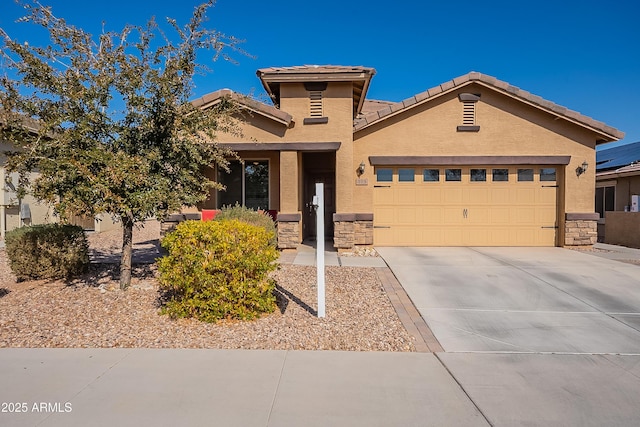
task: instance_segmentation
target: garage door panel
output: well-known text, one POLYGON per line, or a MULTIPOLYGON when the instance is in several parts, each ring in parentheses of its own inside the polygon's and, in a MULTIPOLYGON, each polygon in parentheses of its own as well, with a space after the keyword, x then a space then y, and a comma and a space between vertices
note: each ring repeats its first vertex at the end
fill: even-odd
POLYGON ((416 198, 416 202, 423 205, 432 205, 441 206, 442 202, 442 192, 444 191, 439 188, 433 186, 433 182, 421 187, 417 192, 416 198))
POLYGON ((467 218, 468 222, 472 224, 485 224, 489 223, 490 213, 490 207, 485 207, 478 206, 468 209, 467 218))
POLYGON ((535 203, 536 199, 536 188, 515 188, 515 196, 516 194, 515 203, 518 204, 528 204, 535 203))
POLYGON ((479 246, 486 245, 490 238, 491 234, 489 230, 485 227, 472 227, 468 229, 465 238, 469 245, 479 246))
POLYGON ((396 195, 397 195, 396 199, 396 203, 404 205, 415 205, 417 200, 416 199, 416 188, 412 186, 413 187, 405 187, 404 184, 403 187, 397 189, 396 195))
POLYGON ((378 207, 375 212, 374 219, 376 224, 382 224, 386 225, 391 224, 395 222, 395 207, 378 207))
POLYGON ((489 188, 483 187, 476 187, 474 186, 469 188, 469 194, 468 199, 469 203, 474 205, 477 204, 486 204, 490 203, 489 188))
POLYGON ((510 199, 509 194, 510 193, 508 188, 494 188, 491 192, 491 204, 500 204, 507 205, 511 203, 510 199))
MULTIPOLYGON (((535 181, 517 181, 517 166, 504 166, 510 170, 509 181, 493 182, 488 174, 486 182, 470 182, 470 167, 455 167, 462 169, 462 181, 448 181, 426 182, 418 174, 415 182, 398 182, 398 168, 394 168, 394 180, 374 189, 374 219, 377 227, 374 231, 374 243, 380 245, 463 246, 467 245, 490 246, 552 246, 556 244, 557 204, 557 189, 554 182, 540 183, 536 174, 535 181), (390 228, 379 228, 386 225, 390 228)), ((475 166, 472 168, 485 168, 485 166, 475 166)), ((528 168, 539 169, 536 165, 528 168)), ((446 167, 440 166, 441 171, 446 167)))
POLYGON ((443 224, 447 225, 454 224, 456 225, 461 223, 463 219, 463 208, 456 206, 454 207, 443 207, 443 224))
POLYGON ((414 227, 400 226, 395 227, 395 231, 396 243, 401 243, 410 245, 414 245, 418 244, 417 234, 414 227))
POLYGON ((464 245, 465 240, 463 238, 463 230, 459 227, 447 227, 443 229, 442 244, 444 246, 460 246, 464 245))
POLYGON ((526 206, 522 207, 514 207, 514 223, 521 225, 530 225, 536 223, 536 210, 534 206, 526 206))
POLYGON ((408 224, 415 225, 417 222, 416 207, 405 208, 407 207, 400 207, 397 209, 398 219, 397 223, 402 224, 408 224))
POLYGON ((374 227, 374 241, 376 245, 383 246, 394 246, 398 244, 394 240, 394 234, 391 228, 380 228, 374 227))
POLYGON ((542 203, 551 205, 552 203, 555 207, 557 197, 556 193, 556 188, 550 187, 543 187, 538 190, 537 197, 537 203, 542 203))
MULTIPOLYGON (((458 187, 449 186, 449 188, 444 189, 442 200, 445 204, 459 203, 463 203, 463 189, 458 187)), ((460 183, 455 183, 458 184, 460 183)))
POLYGON ((507 205, 506 207, 492 207, 491 210, 490 221, 488 222, 492 225, 496 225, 509 224, 511 221, 510 209, 507 205))
POLYGON ((426 207, 422 208, 418 208, 420 214, 419 218, 419 222, 424 224, 431 225, 437 225, 442 224, 443 220, 443 210, 439 207, 426 207))

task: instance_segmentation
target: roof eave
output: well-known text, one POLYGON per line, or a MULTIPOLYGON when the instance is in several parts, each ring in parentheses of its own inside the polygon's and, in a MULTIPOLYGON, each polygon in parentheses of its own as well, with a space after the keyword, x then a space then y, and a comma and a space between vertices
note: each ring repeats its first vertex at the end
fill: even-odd
POLYGON ((624 133, 601 122, 596 121, 581 114, 551 102, 490 76, 485 76, 477 72, 472 72, 464 76, 459 77, 380 110, 367 115, 354 125, 354 133, 413 108, 424 104, 468 85, 475 83, 497 91, 557 117, 582 127, 588 129, 600 137, 596 140, 596 144, 616 141, 624 138, 624 133), (582 118, 602 125, 603 129, 599 129, 578 119, 582 118))
POLYGON ((230 96, 242 108, 282 124, 289 127, 293 119, 291 115, 272 106, 262 104, 257 101, 236 93, 228 89, 223 89, 211 93, 192 101, 192 105, 199 108, 206 109, 221 102, 222 98, 225 96, 230 96), (274 111, 267 111, 272 109, 274 111))

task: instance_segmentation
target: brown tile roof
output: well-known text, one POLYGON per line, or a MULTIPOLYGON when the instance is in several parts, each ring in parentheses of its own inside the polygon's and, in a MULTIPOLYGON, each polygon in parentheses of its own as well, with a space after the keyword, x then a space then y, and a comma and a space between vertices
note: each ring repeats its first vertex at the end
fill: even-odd
POLYGON ((377 111, 395 103, 390 101, 376 100, 371 100, 365 99, 363 105, 361 113, 363 115, 373 112, 377 111))
POLYGON ((303 66, 279 67, 270 67, 257 70, 256 74, 260 79, 266 91, 277 107, 280 102, 280 84, 288 82, 311 82, 348 81, 353 82, 353 119, 361 112, 371 78, 377 73, 374 68, 359 66, 314 65, 305 65, 303 66))
POLYGON ((415 106, 423 103, 442 94, 473 83, 478 83, 494 89, 533 105, 552 114, 588 128, 603 136, 603 141, 612 141, 624 138, 624 133, 606 124, 542 98, 488 75, 477 72, 471 72, 397 103, 384 107, 377 111, 362 116, 354 120, 354 131, 358 131, 383 120, 396 113, 407 110, 415 106))
POLYGON ((258 76, 266 74, 296 74, 305 73, 309 74, 330 73, 349 73, 354 72, 358 73, 365 72, 371 72, 375 73, 375 69, 369 67, 359 66, 322 65, 304 65, 300 66, 276 67, 268 67, 257 70, 258 76))
POLYGON ((209 93, 190 102, 196 107, 205 108, 218 102, 223 97, 229 97, 246 109, 260 114, 285 125, 289 126, 293 119, 291 115, 283 111, 271 106, 237 93, 229 89, 222 89, 209 93))

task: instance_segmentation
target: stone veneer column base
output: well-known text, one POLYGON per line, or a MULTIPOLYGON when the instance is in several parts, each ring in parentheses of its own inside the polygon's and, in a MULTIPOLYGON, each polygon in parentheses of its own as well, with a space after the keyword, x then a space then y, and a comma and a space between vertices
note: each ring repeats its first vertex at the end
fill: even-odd
POLYGON ((567 213, 565 219, 564 246, 590 246, 597 243, 597 222, 599 218, 599 213, 567 213))
POLYGON ((365 213, 337 213, 333 215, 334 227, 334 247, 338 249, 351 249, 356 245, 373 245, 373 214, 365 213))
POLYGON ((280 213, 277 216, 277 227, 278 249, 295 249, 301 243, 300 238, 300 229, 301 213, 288 214, 280 213))

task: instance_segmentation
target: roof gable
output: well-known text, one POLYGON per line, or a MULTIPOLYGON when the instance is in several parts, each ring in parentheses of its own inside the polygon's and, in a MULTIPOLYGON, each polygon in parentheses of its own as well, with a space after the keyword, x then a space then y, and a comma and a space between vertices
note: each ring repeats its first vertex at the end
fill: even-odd
POLYGON ((354 120, 354 133, 397 114, 414 108, 442 95, 465 86, 475 83, 479 84, 536 107, 551 114, 588 129, 600 135, 600 142, 614 141, 624 137, 624 133, 603 123, 532 94, 508 83, 478 72, 471 72, 465 75, 461 76, 402 101, 361 116, 354 120))
POLYGON ((232 91, 229 89, 223 89, 212 92, 192 101, 192 105, 199 108, 207 108, 221 101, 225 97, 229 97, 243 108, 255 113, 259 114, 269 119, 282 124, 288 127, 293 120, 291 115, 281 110, 232 91))
POLYGON ((260 79, 267 93, 273 101, 275 105, 279 105, 280 101, 280 84, 285 83, 336 82, 353 82, 353 118, 356 118, 362 109, 371 78, 375 75, 376 71, 372 68, 360 66, 308 65, 303 66, 281 67, 270 67, 257 70, 256 74, 260 79))

